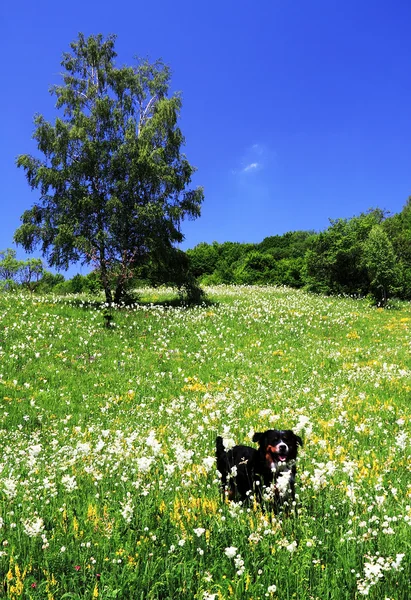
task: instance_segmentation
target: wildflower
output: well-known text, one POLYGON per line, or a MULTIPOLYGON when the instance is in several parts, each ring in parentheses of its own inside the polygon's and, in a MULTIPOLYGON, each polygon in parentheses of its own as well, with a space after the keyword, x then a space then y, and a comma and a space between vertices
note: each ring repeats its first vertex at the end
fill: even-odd
POLYGON ((81 570, 81 569, 80 565, 75 565, 74 568, 77 572, 81 570))
POLYGON ((42 517, 35 517, 31 519, 27 519, 24 521, 22 521, 24 532, 30 537, 35 537, 40 536, 44 528, 44 523, 42 517))
POLYGON ((205 457, 207 458, 203 458, 203 463, 208 473, 214 466, 215 464, 215 458, 213 457, 205 457))
POLYGON ((61 481, 63 485, 68 492, 71 492, 78 488, 75 476, 71 476, 67 474, 62 477, 61 481))
POLYGON ((401 450, 405 450, 405 449, 407 445, 408 435, 407 433, 403 431, 397 435, 395 443, 401 450))
POLYGON ((194 532, 197 536, 197 537, 201 537, 202 534, 205 533, 205 529, 200 527, 198 528, 196 528, 193 530, 194 532))
POLYGON ((123 502, 120 502, 122 508, 121 513, 122 516, 126 523, 129 524, 131 523, 134 512, 134 509, 132 499, 130 492, 128 492, 127 495, 127 501, 123 502))
POLYGON ((161 445, 158 441, 155 436, 155 431, 151 430, 148 437, 147 438, 145 443, 148 446, 152 449, 154 455, 158 455, 161 450, 161 445))
POLYGON ((242 559, 241 555, 238 554, 234 559, 234 564, 237 569, 236 575, 241 576, 244 572, 245 568, 244 564, 244 560, 242 559))
POLYGON ((226 547, 224 553, 225 551, 225 555, 229 558, 233 558, 235 557, 237 552, 237 548, 235 547, 226 547))
POLYGON ((3 490, 7 497, 11 499, 15 497, 17 494, 17 481, 11 478, 7 478, 3 480, 3 484, 4 486, 3 490))
POLYGON ((279 474, 276 484, 276 487, 278 491, 280 496, 282 497, 288 493, 289 489, 290 479, 292 474, 291 470, 289 471, 284 471, 279 474))
POLYGON ((138 470, 144 473, 148 472, 155 458, 151 457, 142 457, 138 459, 137 460, 138 470))

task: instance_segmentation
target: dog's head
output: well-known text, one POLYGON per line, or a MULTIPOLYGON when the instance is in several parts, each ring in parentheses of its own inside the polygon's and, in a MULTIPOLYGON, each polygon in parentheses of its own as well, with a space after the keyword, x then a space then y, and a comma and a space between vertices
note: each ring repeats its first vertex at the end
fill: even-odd
POLYGON ((297 456, 298 447, 303 445, 302 439, 291 430, 268 430, 262 433, 255 433, 253 437, 253 441, 259 444, 259 452, 264 458, 265 465, 272 471, 276 471, 283 465, 295 460, 297 456))

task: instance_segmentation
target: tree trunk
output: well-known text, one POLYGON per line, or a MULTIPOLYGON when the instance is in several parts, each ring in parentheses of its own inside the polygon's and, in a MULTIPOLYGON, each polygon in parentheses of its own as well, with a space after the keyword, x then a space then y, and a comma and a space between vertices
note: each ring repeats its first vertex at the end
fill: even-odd
POLYGON ((113 300, 111 291, 110 287, 106 287, 103 283, 105 295, 106 301, 106 303, 111 304, 113 300))
POLYGON ((111 304, 113 300, 110 284, 109 279, 107 272, 106 265, 102 262, 100 266, 100 276, 101 282, 105 295, 106 303, 111 304))
POLYGON ((118 305, 121 301, 123 297, 124 289, 122 284, 120 283, 118 283, 115 290, 114 298, 114 302, 118 305))

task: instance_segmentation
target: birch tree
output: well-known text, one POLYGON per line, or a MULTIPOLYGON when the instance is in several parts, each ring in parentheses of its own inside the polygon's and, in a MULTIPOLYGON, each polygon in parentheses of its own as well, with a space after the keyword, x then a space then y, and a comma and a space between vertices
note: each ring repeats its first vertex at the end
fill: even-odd
POLYGON ((57 98, 56 107, 62 114, 52 124, 41 115, 36 115, 34 136, 39 156, 25 154, 18 156, 17 165, 24 170, 29 186, 39 191, 39 200, 21 216, 22 224, 15 233, 15 241, 30 252, 39 246, 49 265, 63 270, 76 261, 92 265, 99 273, 107 302, 122 301, 134 272, 148 263, 167 261, 183 238, 181 223, 184 219, 198 217, 203 199, 202 187, 189 189, 194 169, 181 150, 185 140, 178 124, 182 103, 180 94, 169 95, 170 68, 161 61, 138 60, 134 66, 116 67, 115 36, 85 36, 80 34, 62 60, 62 83, 52 87, 51 92, 57 98))

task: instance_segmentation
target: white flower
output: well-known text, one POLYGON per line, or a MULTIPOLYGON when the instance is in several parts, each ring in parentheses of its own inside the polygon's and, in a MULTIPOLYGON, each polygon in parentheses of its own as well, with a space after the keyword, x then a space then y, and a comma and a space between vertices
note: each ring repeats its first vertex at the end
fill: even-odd
POLYGON ((146 445, 150 447, 151 447, 152 450, 154 455, 158 455, 160 453, 161 449, 161 445, 158 441, 155 436, 155 431, 151 430, 146 440, 146 445))
POLYGON ((271 585, 267 588, 267 592, 270 594, 271 594, 275 593, 277 589, 276 585, 271 585))
POLYGON ((233 479, 234 478, 237 476, 237 466, 235 465, 231 467, 230 471, 230 475, 233 479))
POLYGON ((298 542, 294 541, 285 547, 291 553, 295 552, 297 548, 297 543, 298 542))
POLYGON ((40 535, 44 529, 44 523, 42 517, 35 517, 31 519, 27 519, 24 521, 22 521, 24 532, 30 537, 36 537, 40 535))
POLYGON ((223 437, 223 444, 225 449, 228 450, 234 447, 235 445, 235 441, 233 438, 229 438, 223 437))
POLYGON ((71 476, 67 474, 62 477, 61 481, 63 485, 68 492, 71 492, 78 488, 75 476, 71 476))
POLYGON ((202 534, 205 533, 205 529, 200 527, 198 528, 197 528, 193 530, 194 532, 197 536, 197 537, 201 537, 202 534))
POLYGON ((33 456, 36 456, 41 452, 42 448, 41 444, 36 444, 38 445, 33 445, 28 448, 28 453, 33 456))
POLYGON ((205 457, 207 458, 203 458, 203 463, 208 473, 214 466, 215 464, 215 458, 213 457, 205 457))
POLYGON ((137 459, 137 465, 140 472, 144 473, 148 472, 155 458, 151 457, 144 457, 144 456, 137 459))
POLYGON ((404 450, 405 449, 407 445, 408 435, 405 431, 402 431, 396 438, 396 445, 402 450, 404 450))
POLYGON ((90 444, 86 442, 87 443, 83 443, 79 442, 77 445, 77 449, 80 453, 84 454, 88 454, 90 451, 90 444))
POLYGON ((399 570, 399 569, 401 562, 405 555, 404 553, 398 553, 396 556, 396 557, 392 564, 392 568, 395 570, 399 570))
POLYGON ((11 478, 7 478, 3 480, 4 489, 3 487, 4 492, 9 499, 14 498, 17 494, 17 481, 11 478))
POLYGON ((121 514, 126 523, 129 524, 131 523, 134 511, 134 509, 131 495, 129 492, 127 495, 127 500, 124 502, 120 502, 122 510, 121 509, 121 514))
POLYGON ((304 431, 308 437, 312 432, 312 425, 309 417, 302 415, 300 415, 298 423, 293 428, 295 433, 299 434, 304 431))
POLYGON ((183 445, 179 442, 173 443, 173 448, 175 452, 175 459, 178 467, 181 469, 187 464, 190 464, 192 461, 192 456, 194 455, 194 451, 190 449, 185 449, 183 445))
POLYGON ((286 471, 284 471, 279 474, 276 484, 276 487, 281 497, 282 497, 288 493, 289 489, 290 479, 292 474, 290 470, 286 471))
POLYGON ((229 558, 233 558, 236 556, 237 552, 237 548, 235 547, 226 547, 224 551, 226 556, 229 558))

